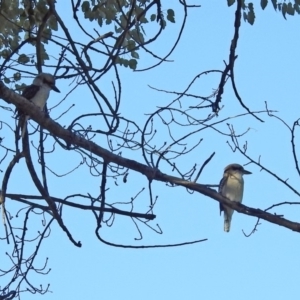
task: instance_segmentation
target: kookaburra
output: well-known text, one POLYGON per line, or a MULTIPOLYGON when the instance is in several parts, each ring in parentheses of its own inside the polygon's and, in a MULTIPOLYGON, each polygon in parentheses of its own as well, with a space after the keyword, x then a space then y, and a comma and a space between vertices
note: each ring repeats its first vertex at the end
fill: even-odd
MULTIPOLYGON (((59 89, 55 86, 55 77, 52 75, 48 73, 41 73, 37 75, 33 81, 33 83, 25 88, 22 94, 22 96, 36 105, 42 110, 43 110, 50 93, 51 90, 55 90, 53 91, 60 93, 59 89)), ((20 118, 20 125, 22 128, 22 137, 23 137, 26 131, 27 125, 27 121, 29 118, 29 116, 25 116, 25 118, 20 118)), ((20 115, 20 112, 17 114, 20 115)))
MULTIPOLYGON (((229 199, 229 200, 241 203, 242 202, 244 185, 243 175, 248 174, 252 174, 252 173, 244 169, 241 165, 237 164, 230 164, 224 169, 224 173, 219 185, 219 193, 223 196, 229 199)), ((223 210, 224 212, 224 231, 229 232, 230 230, 231 220, 234 210, 220 203, 220 215, 223 210)))

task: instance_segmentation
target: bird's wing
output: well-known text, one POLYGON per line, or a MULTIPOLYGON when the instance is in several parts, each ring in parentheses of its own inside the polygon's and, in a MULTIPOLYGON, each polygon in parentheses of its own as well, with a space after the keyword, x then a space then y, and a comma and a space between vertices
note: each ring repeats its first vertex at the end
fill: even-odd
POLYGON ((220 214, 220 216, 223 210, 224 212, 224 208, 222 204, 220 203, 219 202, 220 214))
MULTIPOLYGON (((24 89, 22 93, 22 97, 23 97, 30 101, 30 99, 32 99, 39 89, 39 86, 35 85, 30 85, 28 86, 24 89)), ((21 114, 21 111, 20 111, 16 108, 15 112, 16 118, 19 118, 21 114)))
POLYGON ((28 86, 24 89, 24 90, 22 94, 22 98, 23 97, 29 100, 33 98, 39 89, 40 87, 36 85, 30 85, 28 86))
MULTIPOLYGON (((222 187, 224 183, 225 177, 223 177, 220 182, 219 184, 219 188, 218 192, 221 194, 222 194, 221 189, 222 191, 222 187)), ((220 216, 223 210, 224 212, 224 207, 222 203, 219 203, 220 212, 220 216)))

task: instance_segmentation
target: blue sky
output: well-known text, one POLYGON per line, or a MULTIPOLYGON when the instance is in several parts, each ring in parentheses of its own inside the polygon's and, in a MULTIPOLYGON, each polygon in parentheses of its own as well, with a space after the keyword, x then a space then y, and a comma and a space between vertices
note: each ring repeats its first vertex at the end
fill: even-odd
MULTIPOLYGON (((154 211, 157 217, 151 224, 154 228, 158 223, 164 234, 157 234, 142 225, 143 241, 135 241, 139 236, 132 222, 124 217, 118 215, 113 226, 102 228, 102 238, 114 243, 132 245, 161 245, 178 243, 208 238, 205 242, 182 247, 150 249, 126 249, 110 247, 99 242, 95 235, 95 219, 89 212, 65 208, 63 218, 74 238, 82 242, 82 248, 75 248, 54 221, 50 237, 44 241, 36 266, 42 265, 47 256, 51 272, 46 276, 35 276, 31 278, 37 285, 50 283, 51 292, 43 296, 43 300, 62 299, 175 299, 283 299, 297 299, 300 291, 298 279, 300 274, 299 238, 298 234, 284 228, 262 221, 256 233, 247 239, 242 232, 250 233, 257 219, 234 212, 230 234, 223 233, 223 217, 219 216, 218 203, 197 193, 191 194, 181 187, 170 188, 161 183, 153 182, 154 195, 160 196, 154 211)), ((133 118, 141 126, 156 107, 166 105, 174 96, 154 91, 147 86, 179 92, 185 89, 194 76, 205 70, 224 68, 224 60, 228 59, 230 43, 233 35, 234 6, 227 8, 227 1, 195 1, 202 7, 189 10, 186 27, 179 45, 170 58, 173 62, 167 62, 148 72, 133 72, 127 68, 120 69, 122 84, 122 100, 120 112, 123 117, 133 118)), ((254 27, 242 21, 235 68, 236 84, 244 102, 251 110, 264 110, 265 103, 290 125, 299 117, 299 81, 300 19, 297 15, 286 20, 270 5, 262 12, 257 3, 255 7, 256 17, 254 27)), ((240 132, 250 129, 240 142, 248 141, 248 154, 255 159, 261 158, 261 163, 297 188, 299 180, 291 157, 290 134, 280 122, 263 114, 264 124, 249 116, 228 121, 240 132)), ((199 183, 218 184, 226 165, 234 162, 246 165, 248 161, 237 152, 233 153, 227 143, 228 137, 222 136, 211 130, 206 130, 187 142, 193 144, 203 137, 203 143, 190 155, 178 160, 178 165, 186 169, 196 163, 199 167, 212 152, 216 154, 199 179, 199 183)), ((253 164, 246 167, 254 174, 245 178, 244 204, 250 207, 264 209, 275 203, 300 200, 288 189, 253 164)), ((99 191, 99 177, 90 177, 88 168, 83 166, 66 178, 58 178, 49 174, 49 188, 53 196, 63 197, 70 193, 90 193, 95 196, 99 191)), ((112 181, 107 196, 110 202, 124 202, 135 196, 143 187, 147 188, 137 199, 135 209, 144 212, 148 204, 147 179, 130 172, 127 185, 120 183, 117 189, 112 181)), ((182 15, 175 4, 176 25, 169 24, 153 48, 160 55, 167 53, 169 44, 174 42, 182 15)), ((63 173, 77 164, 79 159, 75 154, 60 151, 49 159, 49 163, 56 172, 63 173)), ((215 121, 244 112, 227 84, 222 103, 223 107, 215 121)), ((67 98, 61 110, 75 102, 75 108, 69 112, 73 119, 78 112, 92 110, 86 95, 86 91, 83 87, 67 98)), ((218 85, 219 75, 206 76, 193 85, 190 92, 204 96, 210 95, 218 85)), ((25 178, 21 183, 17 180, 24 169, 24 161, 15 173, 8 192, 37 193, 25 178)), ((297 205, 279 208, 273 211, 295 221, 299 220, 300 209, 297 205)), ((57 87, 62 91, 61 95, 52 95, 50 101, 57 104, 70 89, 65 80, 57 80, 57 87)), ((141 153, 124 151, 123 155, 143 163, 141 153)), ((157 143, 163 142, 165 129, 157 118, 155 125, 160 131, 157 143)), ((69 10, 65 2, 57 4, 57 11, 64 9, 66 24, 72 16, 66 14, 69 10)), ((139 63, 142 68, 153 64, 152 59, 143 54, 139 63)), ((112 91, 109 77, 105 84, 100 82, 102 90, 109 95, 112 91)), ((199 100, 183 98, 184 105, 197 105, 199 100)), ((32 229, 40 226, 41 219, 32 219, 32 229)), ((24 293, 22 299, 33 299, 42 297, 24 293)), ((162 164, 160 170, 171 175, 171 170, 162 164)), ((64 125, 69 125, 66 117, 57 121, 64 125)), ((227 125, 223 124, 217 128, 228 132, 227 125)), ((15 204, 8 202, 6 208, 12 210, 15 204)), ((51 117, 59 116, 59 111, 53 110, 51 117)), ((199 111, 199 116, 203 117, 206 112, 199 111)), ((178 128, 178 135, 183 134, 178 128)))

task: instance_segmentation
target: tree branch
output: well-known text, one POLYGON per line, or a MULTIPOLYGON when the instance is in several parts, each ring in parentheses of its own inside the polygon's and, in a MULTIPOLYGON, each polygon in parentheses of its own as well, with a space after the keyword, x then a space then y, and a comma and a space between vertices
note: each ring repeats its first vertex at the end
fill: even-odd
POLYGON ((300 223, 290 221, 284 218, 263 211, 259 209, 254 209, 238 203, 233 202, 222 196, 220 194, 204 185, 199 184, 184 180, 180 178, 167 175, 154 168, 148 166, 133 160, 128 159, 114 154, 92 142, 85 139, 75 134, 64 128, 50 118, 46 117, 36 106, 25 99, 8 88, 0 81, 0 96, 5 102, 14 104, 25 113, 29 115, 35 121, 57 137, 63 140, 68 144, 73 144, 89 151, 95 155, 104 159, 107 163, 111 162, 124 167, 135 171, 144 175, 148 178, 153 180, 165 182, 185 187, 191 190, 196 191, 221 203, 226 205, 240 213, 260 218, 272 223, 285 227, 296 232, 300 232, 300 223))

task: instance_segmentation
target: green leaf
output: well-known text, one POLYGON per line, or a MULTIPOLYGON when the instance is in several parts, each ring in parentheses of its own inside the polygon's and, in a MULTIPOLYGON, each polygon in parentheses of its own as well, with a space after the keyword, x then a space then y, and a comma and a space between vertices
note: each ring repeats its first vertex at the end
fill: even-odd
POLYGON ((170 9, 168 9, 167 12, 167 18, 170 22, 175 23, 175 15, 174 10, 170 9))
POLYGON ((19 39, 18 36, 14 36, 13 39, 9 39, 9 44, 11 49, 14 50, 19 46, 18 39, 19 39))
POLYGON ((300 14, 300 10, 299 5, 295 3, 294 6, 295 11, 299 14, 300 14))
POLYGON ((271 0, 273 5, 274 9, 277 10, 277 0, 271 0))
POLYGON ((249 11, 247 17, 247 21, 252 25, 253 25, 255 20, 255 16, 254 11, 249 11))
POLYGON ((255 18, 254 8, 253 3, 249 3, 248 6, 249 11, 247 17, 247 21, 252 25, 254 24, 255 18))
POLYGON ((40 53, 38 53, 40 56, 41 62, 43 66, 45 62, 43 61, 48 60, 49 60, 49 57, 45 50, 45 48, 43 44, 40 45, 40 51, 41 49, 40 53))
POLYGON ((293 6, 292 3, 289 2, 287 6, 287 14, 292 15, 294 15, 295 11, 293 6))
POLYGON ((25 64, 29 62, 30 60, 30 59, 27 55, 23 54, 21 54, 18 58, 18 62, 22 64, 25 64))
POLYGON ((15 81, 19 81, 21 78, 21 73, 20 72, 16 72, 16 74, 15 72, 13 76, 15 81))
POLYGON ((138 18, 139 16, 139 21, 142 23, 148 23, 148 21, 146 17, 145 16, 144 9, 140 7, 136 6, 135 9, 134 15, 135 14, 138 18))
POLYGON ((230 6, 234 4, 235 2, 235 0, 227 0, 228 6, 230 6))
POLYGON ((284 18, 286 19, 287 8, 287 4, 285 3, 283 3, 282 6, 282 13, 284 18))
POLYGON ((41 39, 42 42, 47 43, 48 43, 48 40, 51 39, 52 34, 52 30, 49 28, 45 28, 43 31, 43 35, 41 39))
POLYGON ((126 28, 128 24, 128 22, 127 18, 123 15, 121 15, 120 19, 121 27, 126 28))
POLYGON ((10 51, 6 49, 4 49, 4 50, 0 52, 2 57, 5 59, 10 55, 10 51))
POLYGON ((144 24, 147 23, 148 23, 148 19, 144 16, 143 15, 140 19, 140 22, 144 24))
POLYGON ((115 26, 115 31, 116 33, 120 33, 124 30, 120 27, 119 28, 115 26))
POLYGON ((129 61, 127 59, 123 59, 122 61, 124 66, 127 68, 129 64, 129 61))
POLYGON ((129 59, 129 67, 134 70, 136 69, 137 65, 137 61, 135 59, 131 59, 130 61, 129 59))
POLYGON ((57 31, 58 29, 58 23, 55 17, 54 16, 50 16, 52 17, 49 19, 49 26, 52 30, 57 31))
MULTIPOLYGON (((25 20, 23 24, 23 28, 26 30, 28 30, 30 29, 30 24, 29 20, 25 20)), ((27 35, 29 33, 26 31, 27 35)))
POLYGON ((90 11, 86 13, 87 18, 91 21, 95 20, 95 13, 91 11, 90 11))
POLYGON ((5 83, 8 84, 11 82, 9 78, 5 77, 4 80, 5 83))
POLYGON ((139 59, 139 54, 137 52, 133 51, 132 50, 131 55, 132 57, 138 59, 139 59))
POLYGON ((265 9, 268 3, 268 0, 261 0, 261 6, 263 10, 265 9))
POLYGON ((127 49, 130 51, 136 48, 136 42, 132 40, 129 40, 127 44, 127 49))
POLYGON ((118 55, 115 59, 115 64, 120 64, 121 66, 121 59, 118 55))
POLYGON ((90 5, 89 1, 84 1, 81 6, 83 12, 85 13, 89 11, 90 9, 90 5))
POLYGON ((155 21, 156 19, 156 14, 152 14, 150 17, 151 22, 152 21, 155 21))
POLYGON ((138 30, 134 28, 134 30, 133 28, 130 32, 131 36, 134 40, 139 42, 140 43, 144 43, 144 37, 142 33, 138 30))

